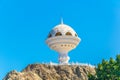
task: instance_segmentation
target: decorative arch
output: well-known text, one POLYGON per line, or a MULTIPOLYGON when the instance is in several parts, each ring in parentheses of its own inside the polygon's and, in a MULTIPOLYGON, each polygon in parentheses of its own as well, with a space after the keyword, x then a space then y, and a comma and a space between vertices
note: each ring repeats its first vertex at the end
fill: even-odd
POLYGON ((79 35, 75 34, 76 37, 79 35))
POLYGON ((69 32, 67 32, 66 34, 67 36, 71 36, 73 35, 69 32))
POLYGON ((48 38, 52 37, 51 33, 50 35, 49 33, 48 38))
POLYGON ((62 33, 60 32, 58 32, 54 35, 57 36, 62 36, 62 33))

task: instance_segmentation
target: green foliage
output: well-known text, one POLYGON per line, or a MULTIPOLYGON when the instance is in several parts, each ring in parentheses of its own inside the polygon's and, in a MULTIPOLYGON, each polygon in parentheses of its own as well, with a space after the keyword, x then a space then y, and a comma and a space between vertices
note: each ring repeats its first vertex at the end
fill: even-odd
POLYGON ((97 80, 97 77, 94 75, 90 74, 88 75, 89 79, 90 80, 97 80))
POLYGON ((89 76, 88 74, 89 80, 120 80, 120 55, 117 55, 115 60, 112 58, 111 57, 109 61, 103 59, 102 62, 103 63, 98 64, 98 66, 96 68, 96 74, 94 75, 89 74, 89 76))

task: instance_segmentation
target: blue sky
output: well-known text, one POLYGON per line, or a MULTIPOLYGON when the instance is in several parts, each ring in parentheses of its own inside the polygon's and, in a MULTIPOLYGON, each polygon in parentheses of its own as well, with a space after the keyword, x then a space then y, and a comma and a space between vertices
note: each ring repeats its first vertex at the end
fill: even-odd
POLYGON ((115 57, 119 52, 120 54, 120 0, 0 0, 0 79, 2 79, 5 74, 10 71, 16 69, 14 70, 20 71, 29 64, 35 63, 48 62, 52 61, 53 62, 57 62, 57 53, 49 49, 47 45, 45 44, 45 40, 50 30, 55 26, 60 23, 60 18, 63 17, 64 21, 64 23, 69 25, 77 32, 79 36, 82 40, 78 47, 74 50, 69 53, 69 55, 71 58, 70 62, 90 63, 95 65, 99 63, 104 57, 104 59, 108 59, 111 57, 115 57))

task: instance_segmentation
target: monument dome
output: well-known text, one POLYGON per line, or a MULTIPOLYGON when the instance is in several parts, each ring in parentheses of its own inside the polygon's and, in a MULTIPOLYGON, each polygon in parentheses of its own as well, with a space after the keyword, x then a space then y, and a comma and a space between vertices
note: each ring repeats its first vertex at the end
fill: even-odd
POLYGON ((76 36, 77 38, 77 33, 69 26, 65 24, 62 23, 58 25, 53 28, 50 32, 48 36, 48 38, 58 36, 62 35, 60 36, 76 36))

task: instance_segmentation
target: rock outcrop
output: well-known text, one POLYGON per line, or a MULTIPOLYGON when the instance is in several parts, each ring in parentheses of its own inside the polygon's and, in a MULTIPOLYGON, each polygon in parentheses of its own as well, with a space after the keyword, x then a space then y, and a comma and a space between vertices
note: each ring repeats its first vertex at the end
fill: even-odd
POLYGON ((15 71, 15 70, 8 73, 3 80, 88 80, 87 74, 88 76, 89 72, 91 74, 95 74, 95 70, 94 67, 87 66, 73 65, 56 65, 40 64, 30 64, 32 65, 28 65, 25 69, 20 72, 15 71))

